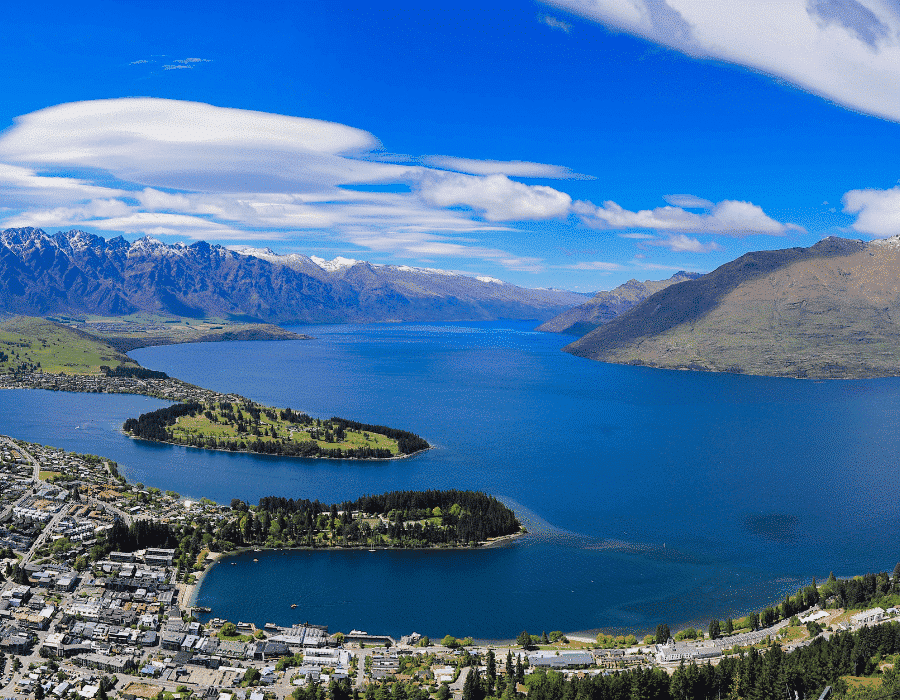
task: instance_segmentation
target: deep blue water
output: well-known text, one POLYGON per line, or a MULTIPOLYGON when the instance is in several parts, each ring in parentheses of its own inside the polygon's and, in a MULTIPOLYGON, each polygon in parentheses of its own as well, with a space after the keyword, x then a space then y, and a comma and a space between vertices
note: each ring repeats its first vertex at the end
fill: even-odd
POLYGON ((892 568, 898 559, 900 379, 818 382, 656 370, 594 363, 559 352, 567 338, 531 332, 527 323, 498 324, 319 326, 298 329, 317 337, 311 341, 202 344, 140 349, 131 354, 144 365, 212 389, 235 391, 263 403, 413 430, 437 446, 414 459, 370 463, 283 459, 201 451, 129 440, 115 430, 125 418, 163 404, 143 397, 71 395, 29 391, 0 392, 0 432, 116 459, 131 480, 225 502, 276 494, 331 502, 398 488, 474 488, 496 495, 515 508, 534 535, 500 549, 450 552, 253 552, 212 568, 198 600, 228 619, 284 623, 308 620, 343 630, 511 638, 520 631, 652 628, 659 622, 705 624, 710 617, 742 613, 778 598, 814 576, 847 575, 892 568))

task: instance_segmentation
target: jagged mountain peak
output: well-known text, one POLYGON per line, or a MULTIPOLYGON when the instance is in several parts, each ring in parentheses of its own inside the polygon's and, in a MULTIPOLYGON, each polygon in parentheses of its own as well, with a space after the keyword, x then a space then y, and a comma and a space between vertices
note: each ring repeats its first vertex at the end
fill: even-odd
POLYGON ((350 258, 346 258, 341 256, 337 256, 333 260, 329 261, 317 256, 310 256, 310 259, 321 268, 329 272, 333 272, 354 266, 362 261, 350 258))
POLYGON ((230 249, 204 242, 167 244, 149 235, 130 243, 120 236, 110 240, 75 230, 49 236, 39 229, 11 229, 0 233, 0 311, 22 314, 90 313, 113 315, 143 311, 189 316, 242 316, 278 323, 309 322, 436 321, 486 320, 500 318, 545 319, 585 299, 574 292, 525 289, 511 284, 488 283, 452 273, 413 268, 403 273, 400 268, 339 257, 329 261, 293 254, 280 256, 268 249, 230 249))

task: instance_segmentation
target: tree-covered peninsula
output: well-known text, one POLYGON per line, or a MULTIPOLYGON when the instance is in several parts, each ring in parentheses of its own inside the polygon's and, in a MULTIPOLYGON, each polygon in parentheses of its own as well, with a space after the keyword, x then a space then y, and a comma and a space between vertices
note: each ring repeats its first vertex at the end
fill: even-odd
POLYGON ((110 551, 132 551, 148 547, 176 548, 175 564, 189 571, 203 551, 225 553, 244 547, 383 548, 473 547, 499 538, 524 532, 513 511, 493 497, 480 492, 452 490, 430 491, 398 491, 325 505, 317 500, 263 497, 255 507, 235 498, 216 523, 210 520, 179 524, 137 520, 129 527, 119 520, 107 534, 95 556, 100 559, 110 551))
POLYGON ((124 431, 137 438, 209 449, 250 452, 283 456, 329 458, 384 459, 406 456, 431 448, 429 443, 413 433, 384 426, 366 424, 341 418, 319 419, 292 410, 268 407, 247 400, 240 402, 223 401, 181 403, 128 419, 123 426, 124 431))

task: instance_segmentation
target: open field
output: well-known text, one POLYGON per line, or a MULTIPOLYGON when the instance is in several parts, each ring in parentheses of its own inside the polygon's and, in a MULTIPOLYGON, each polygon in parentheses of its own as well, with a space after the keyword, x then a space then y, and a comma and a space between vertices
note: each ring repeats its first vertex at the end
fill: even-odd
POLYGON ((99 367, 106 366, 113 368, 120 366, 138 368, 138 364, 104 341, 79 331, 48 320, 28 317, 16 317, 0 324, 0 373, 11 373, 18 369, 51 373, 98 375, 102 373, 99 367))
POLYGON ((260 407, 256 410, 238 407, 233 411, 225 411, 219 405, 207 404, 203 412, 180 417, 171 429, 173 441, 188 444, 199 438, 216 440, 271 443, 287 441, 297 443, 313 442, 322 450, 370 448, 375 450, 386 449, 394 456, 399 453, 398 442, 384 435, 368 431, 342 430, 330 421, 308 418, 309 422, 295 423, 283 416, 291 416, 281 409, 260 407))
POLYGON ((157 410, 126 421, 122 429, 138 438, 166 442, 201 448, 303 457, 351 458, 356 459, 386 459, 413 454, 430 448, 429 443, 415 434, 385 426, 365 424, 341 418, 315 419, 304 413, 264 406, 245 399, 237 401, 200 399, 157 410))

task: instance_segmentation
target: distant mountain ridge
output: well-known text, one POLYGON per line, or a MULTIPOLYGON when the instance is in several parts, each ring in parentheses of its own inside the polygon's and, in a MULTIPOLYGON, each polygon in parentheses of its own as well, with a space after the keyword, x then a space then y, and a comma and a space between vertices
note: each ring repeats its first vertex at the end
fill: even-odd
POLYGON ((810 247, 748 253, 697 279, 676 284, 654 294, 629 311, 566 347, 573 354, 608 362, 638 364, 666 368, 724 371, 764 375, 821 378, 850 378, 900 375, 900 235, 889 239, 870 242, 829 237, 810 247))
POLYGON ((578 336, 583 336, 627 311, 654 293, 674 284, 699 277, 699 273, 679 271, 667 280, 647 280, 641 283, 634 278, 610 291, 601 291, 585 303, 567 310, 538 327, 540 331, 560 333, 578 336))
POLYGON ((109 240, 79 230, 49 234, 35 227, 0 231, 0 310, 14 314, 35 315, 88 313, 113 316, 143 311, 198 318, 212 316, 277 323, 492 320, 502 318, 545 320, 584 300, 584 294, 558 290, 528 289, 486 278, 480 279, 460 274, 409 267, 378 265, 340 258, 319 263, 303 255, 278 255, 268 249, 233 250, 204 242, 169 245, 147 236, 131 243, 120 236, 109 240))

